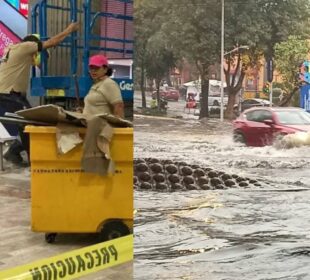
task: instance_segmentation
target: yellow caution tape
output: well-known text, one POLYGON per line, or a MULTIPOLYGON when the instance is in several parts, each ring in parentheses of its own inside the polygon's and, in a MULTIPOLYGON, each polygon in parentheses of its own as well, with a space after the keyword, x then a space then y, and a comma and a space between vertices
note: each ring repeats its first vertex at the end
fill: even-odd
POLYGON ((17 267, 0 272, 0 279, 13 280, 48 280, 73 279, 117 265, 127 262, 133 259, 133 234, 120 238, 75 250, 56 256, 37 261, 30 264, 17 267))

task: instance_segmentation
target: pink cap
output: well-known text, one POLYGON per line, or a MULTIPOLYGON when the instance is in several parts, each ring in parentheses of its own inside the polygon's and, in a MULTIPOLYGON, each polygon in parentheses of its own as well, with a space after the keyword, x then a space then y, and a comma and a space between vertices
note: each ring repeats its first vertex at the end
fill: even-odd
POLYGON ((100 67, 102 66, 106 66, 108 65, 108 61, 106 57, 104 55, 98 54, 99 55, 95 55, 91 57, 90 56, 89 62, 89 66, 96 66, 100 67))

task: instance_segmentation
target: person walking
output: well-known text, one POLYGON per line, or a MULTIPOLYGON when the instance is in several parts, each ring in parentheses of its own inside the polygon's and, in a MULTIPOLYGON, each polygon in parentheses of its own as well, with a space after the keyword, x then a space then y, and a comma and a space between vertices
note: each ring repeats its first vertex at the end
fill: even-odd
MULTIPOLYGON (((0 69, 0 116, 3 116, 7 112, 13 113, 17 111, 31 107, 26 97, 26 93, 28 88, 30 77, 30 70, 32 65, 35 65, 35 60, 38 53, 49 48, 57 46, 61 42, 69 35, 79 29, 79 22, 73 22, 61 32, 45 41, 40 41, 36 35, 28 35, 19 43, 7 47, 1 60, 0 69)), ((17 140, 9 147, 9 149, 4 156, 5 159, 14 163, 15 164, 23 164, 23 159, 20 153, 25 149, 29 153, 29 137, 19 130, 17 125, 5 125, 11 135, 15 135, 20 134, 21 142, 17 140)))

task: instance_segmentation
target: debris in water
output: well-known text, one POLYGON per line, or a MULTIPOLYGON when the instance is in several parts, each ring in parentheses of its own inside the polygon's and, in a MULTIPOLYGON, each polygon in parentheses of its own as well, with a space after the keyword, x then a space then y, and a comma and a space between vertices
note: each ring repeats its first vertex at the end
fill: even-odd
POLYGON ((143 159, 139 158, 134 160, 134 183, 135 189, 140 190, 167 191, 177 191, 200 190, 206 190, 225 189, 239 187, 247 188, 251 185, 258 186, 262 186, 256 180, 249 178, 244 178, 234 174, 230 175, 222 171, 216 171, 209 167, 202 167, 198 165, 191 165, 184 162, 174 162, 171 160, 161 160, 153 158, 149 158, 143 159))

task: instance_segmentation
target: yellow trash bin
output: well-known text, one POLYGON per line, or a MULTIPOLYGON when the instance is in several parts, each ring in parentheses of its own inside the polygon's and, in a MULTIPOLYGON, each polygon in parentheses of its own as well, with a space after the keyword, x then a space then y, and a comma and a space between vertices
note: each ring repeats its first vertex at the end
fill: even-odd
MULTIPOLYGON (((45 232, 46 241, 50 243, 54 242, 57 233, 88 233, 101 232, 102 239, 110 239, 129 234, 133 226, 133 128, 114 128, 114 133, 110 145, 111 157, 115 163, 116 171, 114 175, 101 176, 96 174, 86 173, 81 170, 82 144, 62 156, 57 153, 56 134, 56 127, 26 126, 25 131, 30 134, 31 187, 31 227, 34 232, 45 232)), ((82 138, 87 130, 82 127, 79 131, 82 138)))

